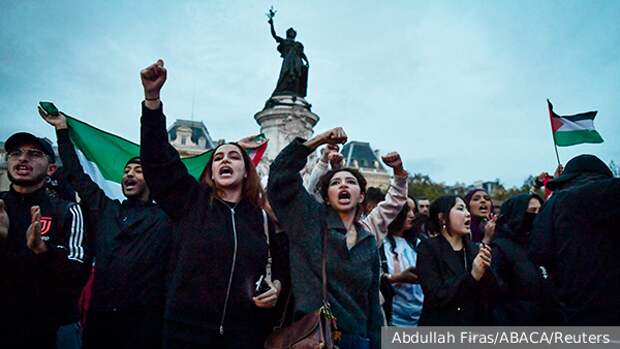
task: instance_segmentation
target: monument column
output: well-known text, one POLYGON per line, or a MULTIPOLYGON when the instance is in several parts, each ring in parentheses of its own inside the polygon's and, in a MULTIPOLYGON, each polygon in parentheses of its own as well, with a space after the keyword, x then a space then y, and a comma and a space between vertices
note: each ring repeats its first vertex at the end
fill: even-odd
POLYGON ((288 95, 272 96, 267 102, 265 109, 255 114, 254 118, 260 126, 260 132, 264 134, 269 141, 268 147, 264 156, 271 161, 277 156, 279 152, 295 138, 300 137, 308 139, 313 135, 313 128, 319 120, 319 116, 311 111, 311 105, 306 102, 304 98, 288 95))

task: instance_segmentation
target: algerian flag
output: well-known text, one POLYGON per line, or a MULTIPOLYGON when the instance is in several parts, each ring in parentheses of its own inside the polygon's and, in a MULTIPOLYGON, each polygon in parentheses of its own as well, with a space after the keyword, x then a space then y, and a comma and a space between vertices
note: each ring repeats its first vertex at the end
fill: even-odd
MULTIPOLYGON (((122 200, 126 197, 122 194, 121 183, 125 165, 128 160, 140 154, 139 145, 129 141, 123 138, 99 129, 72 117, 67 116, 70 137, 84 171, 100 186, 107 196, 113 199, 122 200)), ((181 159, 190 174, 198 179, 212 154, 212 149, 202 154, 181 159)), ((267 143, 266 141, 257 148, 247 150, 254 165, 258 164, 266 149, 267 143)), ((255 142, 265 138, 262 134, 254 138, 255 142)))
POLYGON ((551 125, 555 143, 558 146, 569 146, 584 143, 602 143, 603 140, 599 133, 595 130, 593 121, 598 111, 587 112, 568 116, 558 116, 553 110, 553 106, 549 100, 547 100, 548 104, 551 125))

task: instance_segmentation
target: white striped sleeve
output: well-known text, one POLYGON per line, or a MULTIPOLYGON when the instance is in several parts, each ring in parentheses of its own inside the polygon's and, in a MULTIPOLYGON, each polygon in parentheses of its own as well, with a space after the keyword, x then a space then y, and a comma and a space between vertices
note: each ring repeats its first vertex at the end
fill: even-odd
POLYGON ((82 213, 81 209, 79 205, 75 204, 70 206, 69 210, 72 218, 69 237, 68 242, 68 254, 67 258, 73 260, 84 263, 84 250, 83 246, 84 232, 83 226, 84 226, 82 213))

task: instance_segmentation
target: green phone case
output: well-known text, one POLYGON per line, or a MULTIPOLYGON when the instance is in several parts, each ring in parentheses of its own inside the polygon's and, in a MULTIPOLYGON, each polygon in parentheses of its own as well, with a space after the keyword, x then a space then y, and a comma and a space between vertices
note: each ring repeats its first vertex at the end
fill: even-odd
POLYGON ((53 116, 57 116, 59 115, 59 111, 55 105, 51 102, 41 101, 39 103, 41 107, 42 108, 49 114, 53 116))

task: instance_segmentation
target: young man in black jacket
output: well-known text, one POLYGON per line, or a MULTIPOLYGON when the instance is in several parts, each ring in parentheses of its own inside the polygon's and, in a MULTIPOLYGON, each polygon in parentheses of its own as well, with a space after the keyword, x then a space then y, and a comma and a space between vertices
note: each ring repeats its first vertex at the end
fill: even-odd
POLYGON ((61 325, 77 321, 77 298, 88 276, 88 252, 86 248, 80 207, 73 203, 65 201, 46 191, 46 178, 55 171, 55 159, 52 147, 47 141, 28 133, 23 132, 12 135, 4 144, 7 155, 8 175, 12 185, 9 191, 0 193, 0 337, 6 347, 41 348, 56 348, 56 332, 61 325))
POLYGON ((170 253, 171 233, 168 217, 150 198, 150 192, 143 177, 140 157, 131 158, 125 165, 122 186, 123 192, 127 199, 121 202, 107 197, 104 192, 83 170, 69 136, 71 131, 68 127, 65 115, 51 116, 39 107, 40 115, 56 129, 60 155, 69 181, 80 197, 91 218, 89 228, 94 235, 96 260, 91 302, 85 324, 83 343, 85 348, 156 348, 161 346, 161 330, 164 304, 165 278, 170 253))

